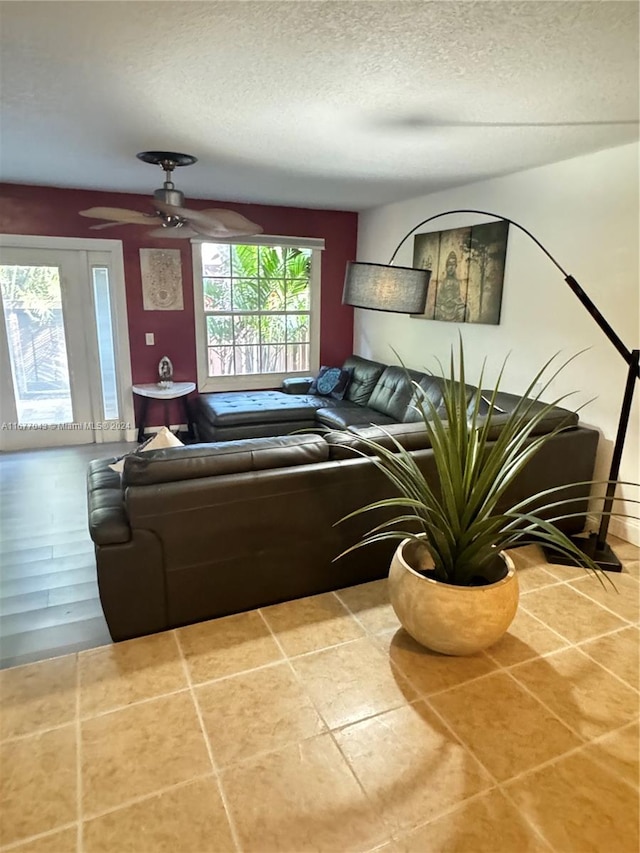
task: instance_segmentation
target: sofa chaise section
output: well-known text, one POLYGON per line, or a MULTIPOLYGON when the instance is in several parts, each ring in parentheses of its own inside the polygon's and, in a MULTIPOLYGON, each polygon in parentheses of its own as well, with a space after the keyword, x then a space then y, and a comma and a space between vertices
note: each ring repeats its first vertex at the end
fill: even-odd
MULTIPOLYGON (((290 434, 300 430, 320 427, 368 423, 391 423, 398 419, 387 416, 385 408, 367 407, 385 370, 400 371, 400 368, 388 368, 383 364, 353 355, 342 365, 352 371, 352 377, 343 399, 308 393, 313 379, 286 379, 281 390, 200 394, 194 402, 191 411, 199 441, 214 441, 290 434), (332 422, 330 412, 338 409, 345 411, 342 419, 332 422)), ((405 397, 410 397, 410 383, 404 375, 405 397)), ((385 391, 381 386, 380 395, 385 391)))

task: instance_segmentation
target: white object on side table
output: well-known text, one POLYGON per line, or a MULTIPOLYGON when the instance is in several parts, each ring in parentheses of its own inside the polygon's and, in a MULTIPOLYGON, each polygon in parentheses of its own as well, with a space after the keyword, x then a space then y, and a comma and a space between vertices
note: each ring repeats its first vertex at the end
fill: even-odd
POLYGON ((168 416, 168 409, 166 402, 173 399, 182 398, 189 434, 192 435, 192 428, 190 415, 186 399, 186 395, 196 390, 196 384, 192 382, 173 382, 169 387, 162 387, 156 383, 132 385, 132 392, 142 398, 142 407, 138 432, 138 442, 143 442, 149 399, 164 400, 165 404, 165 425, 169 427, 168 416))

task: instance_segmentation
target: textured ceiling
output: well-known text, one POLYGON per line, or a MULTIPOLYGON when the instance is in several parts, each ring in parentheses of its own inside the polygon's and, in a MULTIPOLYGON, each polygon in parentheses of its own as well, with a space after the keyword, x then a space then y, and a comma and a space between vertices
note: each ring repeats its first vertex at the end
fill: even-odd
POLYGON ((175 174, 178 187, 191 197, 357 210, 626 143, 638 137, 638 4, 634 2, 424 2, 376 0, 273 2, 269 0, 220 2, 90 2, 1 2, 0 171, 3 181, 150 193, 163 180, 159 168, 141 163, 134 155, 144 149, 167 149, 195 154, 200 162, 175 174))

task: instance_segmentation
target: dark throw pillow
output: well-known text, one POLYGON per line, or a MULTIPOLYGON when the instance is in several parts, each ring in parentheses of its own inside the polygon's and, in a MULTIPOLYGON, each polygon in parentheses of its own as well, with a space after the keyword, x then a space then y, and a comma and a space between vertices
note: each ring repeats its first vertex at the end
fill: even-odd
POLYGON ((317 376, 313 381, 308 393, 317 395, 330 397, 337 400, 342 400, 345 394, 352 377, 353 372, 353 368, 345 368, 322 366, 317 376))

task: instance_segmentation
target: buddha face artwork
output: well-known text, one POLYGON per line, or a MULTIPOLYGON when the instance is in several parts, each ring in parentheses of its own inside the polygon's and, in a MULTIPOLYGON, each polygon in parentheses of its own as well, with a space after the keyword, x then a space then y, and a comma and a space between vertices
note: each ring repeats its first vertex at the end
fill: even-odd
POLYGON ((502 220, 474 226, 415 235, 413 267, 428 269, 432 272, 425 312, 419 317, 447 322, 468 323, 499 324, 508 231, 508 224, 502 220))

